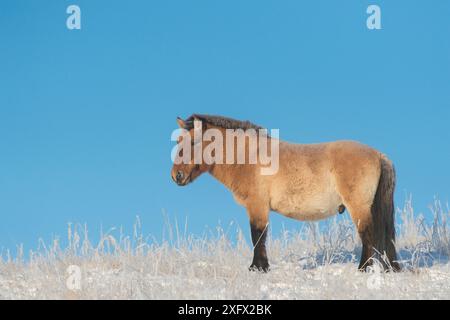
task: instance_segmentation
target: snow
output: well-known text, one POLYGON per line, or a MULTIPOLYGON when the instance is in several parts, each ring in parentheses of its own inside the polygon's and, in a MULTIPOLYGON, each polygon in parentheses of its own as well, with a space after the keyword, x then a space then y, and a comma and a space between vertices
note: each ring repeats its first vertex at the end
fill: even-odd
POLYGON ((62 249, 57 241, 30 254, 29 259, 3 257, 0 263, 0 299, 269 299, 448 299, 450 295, 450 265, 448 258, 450 251, 449 234, 446 223, 449 213, 439 206, 435 207, 435 220, 429 225, 420 217, 414 217, 412 206, 408 202, 399 213, 397 249, 404 269, 401 273, 383 273, 376 269, 369 273, 362 273, 356 270, 361 247, 351 222, 345 219, 331 220, 326 228, 319 228, 317 224, 304 224, 299 232, 286 232, 278 237, 268 237, 268 254, 272 270, 266 274, 247 271, 252 257, 252 251, 238 227, 232 236, 219 228, 215 236, 197 238, 191 235, 183 235, 160 242, 147 242, 138 232, 131 238, 109 234, 103 236, 98 245, 92 245, 86 237, 87 232, 78 228, 69 227, 69 246, 62 249), (81 271, 76 277, 75 287, 67 283, 74 279, 73 269, 81 271))

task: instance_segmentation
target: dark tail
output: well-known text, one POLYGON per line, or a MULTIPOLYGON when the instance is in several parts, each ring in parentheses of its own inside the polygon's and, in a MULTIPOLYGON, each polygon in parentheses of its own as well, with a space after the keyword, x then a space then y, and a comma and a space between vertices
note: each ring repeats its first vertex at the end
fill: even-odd
POLYGON ((374 248, 378 253, 376 255, 381 263, 387 268, 391 268, 395 271, 399 271, 400 267, 397 261, 397 258, 395 246, 395 218, 394 195, 396 176, 394 167, 391 161, 383 154, 381 157, 381 173, 378 186, 372 208, 373 229, 374 237, 374 248))

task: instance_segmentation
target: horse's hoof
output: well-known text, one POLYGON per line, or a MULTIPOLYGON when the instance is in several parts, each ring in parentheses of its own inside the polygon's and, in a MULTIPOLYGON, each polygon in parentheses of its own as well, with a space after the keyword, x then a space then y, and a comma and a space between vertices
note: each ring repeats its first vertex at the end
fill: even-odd
MULTIPOLYGON (((399 263, 395 261, 394 261, 388 264, 385 263, 378 267, 381 271, 386 272, 394 272, 394 273, 403 271, 399 263)), ((372 272, 373 268, 373 263, 369 262, 364 263, 366 264, 360 264, 358 268, 359 271, 364 273, 371 272, 372 272)))
POLYGON ((270 271, 270 267, 269 264, 259 265, 255 264, 253 264, 249 267, 249 271, 254 272, 259 272, 266 273, 270 271))
POLYGON ((401 272, 402 270, 402 268, 398 262, 392 262, 391 266, 391 270, 394 272, 401 272))

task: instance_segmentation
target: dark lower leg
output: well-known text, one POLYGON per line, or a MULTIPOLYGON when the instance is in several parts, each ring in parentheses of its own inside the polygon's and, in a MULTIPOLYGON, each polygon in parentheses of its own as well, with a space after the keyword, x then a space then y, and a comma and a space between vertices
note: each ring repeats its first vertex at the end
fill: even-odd
POLYGON ((252 265, 250 266, 250 270, 256 270, 265 272, 269 271, 269 265, 266 250, 266 245, 265 245, 267 233, 268 225, 261 227, 256 226, 256 225, 251 223, 251 231, 252 241, 254 248, 254 255, 252 265))
POLYGON ((367 231, 360 232, 360 236, 362 243, 362 250, 360 263, 358 269, 361 271, 366 271, 366 268, 372 265, 373 264, 373 260, 371 259, 373 254, 373 248, 372 241, 370 233, 366 230, 367 231))
POLYGON ((400 266, 397 261, 395 246, 393 242, 392 242, 396 235, 391 235, 392 239, 384 240, 386 242, 378 241, 379 242, 374 241, 373 233, 372 229, 368 228, 360 233, 361 240, 363 245, 363 247, 359 269, 362 271, 366 271, 367 267, 373 265, 375 259, 379 262, 384 271, 391 271, 389 270, 397 271, 401 270, 400 266))
POLYGON ((366 268, 372 265, 373 263, 372 259, 371 258, 371 254, 368 253, 371 251, 366 244, 363 244, 362 252, 360 262, 358 269, 361 271, 366 271, 366 268))
POLYGON ((397 256, 395 246, 393 242, 390 242, 388 246, 388 248, 387 253, 390 264, 390 266, 394 272, 398 272, 402 270, 401 269, 400 265, 397 261, 397 256))

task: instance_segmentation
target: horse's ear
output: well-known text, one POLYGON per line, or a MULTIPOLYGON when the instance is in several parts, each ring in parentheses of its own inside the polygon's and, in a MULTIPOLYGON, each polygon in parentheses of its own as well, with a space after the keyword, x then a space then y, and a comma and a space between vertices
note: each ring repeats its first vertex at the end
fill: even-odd
POLYGON ((180 128, 184 129, 186 125, 185 121, 179 117, 177 117, 177 124, 178 124, 180 128))

